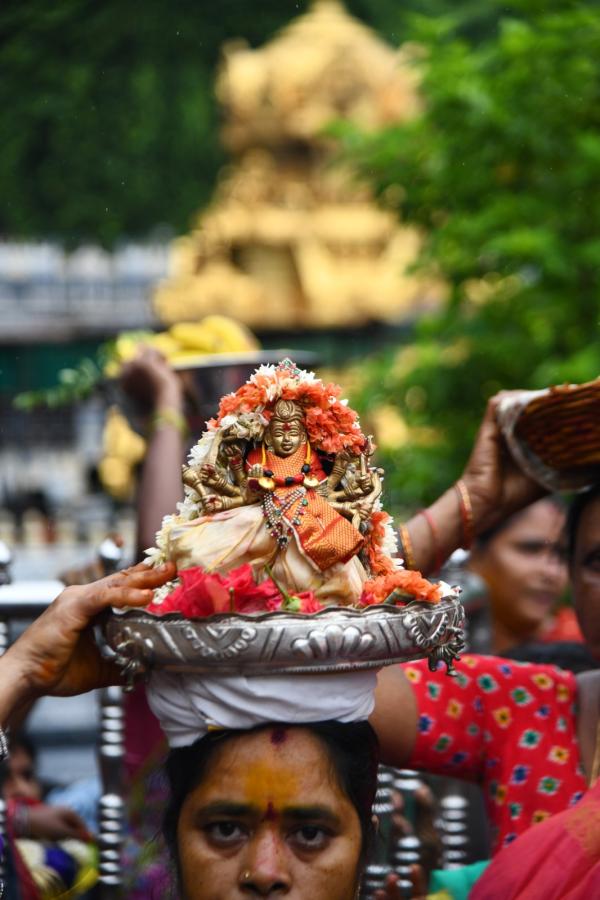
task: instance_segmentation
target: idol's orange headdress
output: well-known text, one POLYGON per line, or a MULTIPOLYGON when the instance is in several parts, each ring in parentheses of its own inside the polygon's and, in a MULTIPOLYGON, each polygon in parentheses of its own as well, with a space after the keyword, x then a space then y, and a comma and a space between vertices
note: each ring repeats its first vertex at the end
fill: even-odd
POLYGON ((365 448, 366 439, 360 428, 357 413, 347 406, 346 401, 340 400, 341 388, 333 383, 325 384, 312 373, 301 370, 288 358, 276 366, 268 365, 259 367, 246 383, 235 392, 225 396, 221 401, 217 418, 209 422, 209 426, 218 427, 232 424, 238 417, 259 414, 267 421, 272 417, 276 405, 280 400, 293 401, 303 410, 309 441, 316 448, 328 454, 334 454, 346 449, 357 455, 365 448))

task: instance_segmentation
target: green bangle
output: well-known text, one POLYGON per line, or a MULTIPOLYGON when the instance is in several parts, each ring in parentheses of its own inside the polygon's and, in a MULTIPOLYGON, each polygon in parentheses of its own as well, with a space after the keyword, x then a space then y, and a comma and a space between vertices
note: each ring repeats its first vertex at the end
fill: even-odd
POLYGON ((185 416, 178 410, 168 407, 156 410, 152 417, 150 433, 151 435, 162 428, 169 427, 173 428, 178 431, 182 438, 187 438, 189 435, 189 428, 185 416))

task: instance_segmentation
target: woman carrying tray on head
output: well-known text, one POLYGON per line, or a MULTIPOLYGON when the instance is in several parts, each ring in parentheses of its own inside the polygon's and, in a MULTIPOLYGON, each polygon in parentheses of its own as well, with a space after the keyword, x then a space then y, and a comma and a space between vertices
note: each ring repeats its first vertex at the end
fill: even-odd
MULTIPOLYGON (((162 572, 149 571, 140 577, 155 581, 132 582, 132 589, 126 595, 112 596, 104 589, 84 590, 85 609, 74 616, 75 608, 68 613, 69 629, 61 632, 61 640, 55 639, 36 649, 33 657, 37 664, 21 664, 22 653, 14 652, 2 661, 7 681, 0 680, 0 721, 4 721, 11 704, 11 690, 21 701, 32 691, 51 687, 64 675, 65 661, 55 662, 56 653, 72 638, 72 646, 85 646, 86 652, 83 668, 76 667, 80 680, 92 663, 92 677, 85 680, 88 687, 102 681, 107 673, 90 653, 89 644, 80 645, 79 637, 90 616, 99 611, 102 605, 109 603, 134 605, 150 598, 137 593, 139 588, 154 587, 175 574, 172 567, 162 572), (35 677, 38 671, 46 673, 41 681, 35 677)), ((532 700, 519 691, 513 699, 516 707, 539 711, 548 706, 556 710, 554 735, 562 735, 563 745, 556 745, 568 753, 554 753, 554 763, 565 766, 564 782, 571 784, 577 772, 572 763, 582 760, 587 770, 591 769, 594 742, 593 735, 598 712, 599 686, 595 677, 589 694, 551 671, 550 683, 538 677, 536 693, 532 700), (579 702, 580 752, 575 731, 575 721, 571 705, 577 694, 579 702), (564 714, 557 711, 564 704, 564 714)), ((500 501, 504 508, 515 508, 538 492, 532 485, 512 470, 503 471, 496 429, 492 418, 488 417, 464 480, 470 495, 473 516, 470 523, 475 530, 478 523, 497 515, 500 501)), ((417 724, 415 701, 411 686, 399 677, 397 668, 382 676, 374 723, 382 743, 385 761, 397 764, 405 762, 414 746, 417 724)), ((600 542, 596 526, 600 521, 598 496, 591 496, 586 506, 580 509, 574 533, 574 568, 576 593, 585 631, 600 652, 600 641, 597 637, 598 611, 589 608, 588 601, 595 598, 593 588, 600 542)), ((536 779, 531 768, 525 771, 509 766, 512 779, 506 787, 511 791, 521 790, 519 801, 510 800, 506 792, 496 794, 497 807, 506 806, 512 814, 511 803, 521 804, 522 819, 514 827, 514 831, 523 830, 539 804, 543 813, 544 796, 556 796, 555 784, 536 779)), ((450 547, 452 531, 457 534, 459 543, 467 520, 461 516, 456 493, 439 500, 438 512, 447 511, 446 519, 440 514, 438 519, 439 541, 450 547)), ((496 692, 483 672, 478 672, 476 688, 470 681, 458 686, 468 692, 467 705, 484 705, 483 716, 493 716, 494 701, 486 705, 485 697, 494 697, 496 692)), ((515 733, 510 718, 503 715, 497 725, 506 724, 505 734, 510 736, 510 746, 523 755, 530 749, 534 752, 533 759, 540 759, 535 740, 523 746, 521 733, 515 733)), ((448 741, 439 746, 441 765, 460 766, 464 775, 468 761, 463 757, 447 758, 448 741)), ((476 776, 489 758, 479 738, 472 771, 476 776)), ((460 712, 452 698, 444 697, 443 713, 447 721, 454 720, 452 710, 460 712)), ((428 752, 435 753, 434 728, 420 732, 428 741, 428 752)), ((517 672, 533 676, 548 674, 537 667, 517 667, 517 672)), ((66 606, 77 598, 70 592, 62 605, 67 614, 66 606)), ((467 680, 473 667, 467 664, 464 672, 467 680)), ((465 752, 457 742, 453 755, 465 752)), ((239 875, 252 874, 252 869, 243 869, 239 875)), ((434 684, 441 680, 439 675, 430 677, 434 684)), ((427 691, 427 680, 422 678, 422 686, 427 691)), ((115 588, 121 589, 121 585, 113 581, 115 588)), ((512 690, 523 687, 517 683, 512 690)))
MULTIPOLYGON (((342 842, 347 849, 339 863, 346 873, 357 873, 369 829, 362 826, 367 795, 358 798, 357 783, 340 756, 342 728, 336 741, 339 749, 322 751, 325 733, 269 727, 257 730, 255 743, 222 742, 214 735, 206 745, 174 757, 173 771, 179 804, 174 807, 182 863, 186 872, 198 872, 199 840, 204 848, 209 837, 212 869, 215 843, 230 855, 233 841, 239 864, 233 873, 235 888, 220 875, 223 898, 263 891, 268 880, 286 885, 290 871, 266 871, 255 862, 257 853, 265 839, 269 847, 311 856, 325 844, 330 847, 330 824, 323 821, 323 813, 341 814, 351 829, 335 836, 334 843, 342 842), (305 772, 298 772, 298 753, 312 763, 310 768, 318 775, 329 758, 338 776, 328 786, 327 810, 311 810, 312 820, 295 821, 290 832, 288 811, 300 790, 305 804, 309 786, 303 780, 305 772), (264 781, 264 771, 255 768, 265 753, 276 753, 281 746, 295 750, 293 766, 283 755, 278 770, 285 768, 285 776, 264 781), (223 797, 220 772, 231 773, 234 760, 237 774, 252 769, 252 778, 234 781, 230 793, 223 797), (248 844, 246 835, 256 833, 255 819, 264 827, 256 843, 248 844), (257 800, 255 788, 261 783, 268 791, 257 800), (240 809, 239 791, 247 795, 240 809), (293 832, 294 849, 286 843, 293 832), (234 812, 231 807, 232 801, 239 804, 234 812), (285 785, 285 797, 278 788, 285 785)), ((11 712, 34 696, 51 691, 70 693, 112 682, 118 675, 95 652, 86 629, 92 617, 107 606, 147 604, 152 589, 175 574, 171 566, 161 571, 138 568, 80 588, 70 588, 0 661, 0 720, 5 726, 11 712)), ((378 710, 374 720, 387 761, 398 760, 397 745, 402 729, 410 742, 414 712, 398 704, 398 694, 384 683, 384 703, 394 703, 394 721, 386 721, 385 709, 378 710)), ((597 540, 589 526, 600 521, 597 496, 580 513, 575 561, 584 579, 590 563, 586 562, 597 540)), ((309 896, 302 891, 309 885, 311 898, 331 900, 331 882, 308 882, 305 877, 318 871, 319 866, 297 873, 292 884, 301 886, 297 897, 309 896)), ((338 884, 348 893, 339 897, 352 900, 353 879, 338 884)), ((560 690, 547 690, 548 702, 571 702, 558 696, 560 690)), ((371 752, 368 739, 364 745, 366 756, 360 756, 362 772, 371 752)), ((528 778, 523 791, 534 795, 537 785, 528 778)), ((200 720, 190 734, 191 742, 203 732, 200 720)), ((597 714, 598 692, 589 708, 597 714)), ((169 707, 176 717, 176 703, 169 707)), ((540 667, 521 667, 526 672, 540 667)), ((271 870, 272 854, 266 856, 271 870)), ((198 877, 198 891, 203 883, 198 877)))
MULTIPOLYGON (((576 720, 571 710, 576 698, 585 707, 586 699, 585 679, 577 683, 572 676, 543 667, 510 665, 503 660, 487 660, 478 658, 461 665, 458 683, 427 674, 421 665, 411 665, 412 685, 395 669, 382 674, 374 721, 383 747, 384 760, 393 765, 418 764, 445 772, 450 771, 477 779, 485 772, 488 779, 490 814, 499 831, 498 843, 526 829, 533 822, 568 805, 586 788, 580 769, 581 760, 588 768, 590 752, 589 724, 597 715, 576 720), (540 710, 540 729, 552 746, 538 744, 538 734, 525 734, 524 718, 540 710), (473 708, 477 714, 472 735, 461 727, 473 708), (441 701, 434 715, 427 705, 435 702, 435 694, 441 701), (487 732, 495 739, 485 744, 481 739, 487 732), (491 775, 494 766, 502 774, 498 780, 491 775), (495 743, 501 751, 500 756, 491 754, 495 743), (473 745, 462 749, 461 744, 464 738, 473 745), (521 685, 520 673, 531 681, 521 685), (583 742, 579 750, 578 729, 583 742), (443 692, 435 690, 441 682, 443 692)), ((461 481, 429 508, 429 519, 419 515, 402 527, 403 555, 410 565, 428 571, 460 545, 470 543, 474 535, 540 497, 545 492, 518 469, 507 454, 496 421, 497 398, 490 402, 475 448, 461 481)), ((585 597, 581 595, 581 607, 585 608, 585 597)))
MULTIPOLYGON (((423 663, 407 667, 408 681, 397 668, 382 673, 374 722, 379 730, 386 762, 396 765, 411 765, 488 781, 489 809, 499 844, 526 829, 536 818, 561 810, 585 789, 577 746, 577 722, 569 711, 578 691, 574 677, 543 666, 525 669, 502 660, 472 657, 459 665, 459 677, 456 682, 428 673, 423 663), (526 735, 528 719, 536 711, 540 712, 540 728, 526 735), (519 808, 510 805, 514 796, 519 808)), ((442 558, 478 531, 489 527, 501 517, 538 498, 543 492, 506 457, 495 419, 496 399, 489 409, 471 460, 458 487, 453 487, 430 508, 427 517, 419 517, 401 529, 406 561, 415 565, 406 543, 407 533, 413 538, 413 556, 419 553, 426 568, 438 557, 442 558)), ((184 525, 167 523, 164 552, 180 553, 180 526, 191 535, 201 535, 203 520, 184 525)), ((221 428, 229 426, 226 416, 246 402, 239 416, 256 407, 254 398, 245 398, 243 388, 221 409, 221 428)), ((238 480, 262 479, 263 500, 273 488, 274 471, 260 461, 261 470, 244 472, 238 480)), ((265 529, 271 552, 285 554, 286 548, 275 547, 272 535, 265 529)), ((286 423, 278 414, 276 400, 270 411, 277 427, 286 423)), ((230 515, 240 514, 238 494, 230 515)), ((293 451, 293 441, 289 437, 282 449, 293 451)), ((360 466, 345 483, 360 476, 360 466)), ((261 444, 249 451, 262 453, 261 444)), ((200 537, 195 545, 202 554, 200 537)), ((260 501, 253 504, 257 513, 260 501)), ((226 542, 221 552, 229 551, 226 542)), ((210 469, 203 477, 214 475, 210 469)), ((260 432, 261 442, 267 429, 260 432)), ((271 373, 267 381, 272 388, 271 373)))
MULTIPOLYGON (((223 591, 223 582, 251 565, 253 579, 263 591, 278 586, 269 594, 270 608, 279 609, 285 592, 285 608, 309 612, 330 604, 345 604, 365 598, 369 603, 379 602, 408 579, 411 591, 425 591, 437 600, 438 590, 416 574, 399 569, 390 558, 396 546, 389 516, 379 508, 380 473, 369 465, 373 448, 360 430, 355 413, 339 400, 339 389, 285 363, 278 367, 262 367, 251 382, 222 402, 218 417, 192 453, 184 474, 186 496, 177 517, 167 519, 151 556, 155 562, 172 555, 180 570, 180 580, 193 579, 194 572, 209 570, 213 591, 209 600, 224 596, 225 604, 212 611, 229 611, 229 590, 223 591), (281 529, 278 511, 287 524, 281 529)), ((151 517, 176 507, 176 495, 169 506, 165 498, 165 483, 175 496, 177 484, 167 477, 179 465, 172 445, 181 439, 171 416, 165 416, 161 429, 154 434, 142 484, 141 531, 146 534, 151 517)), ((148 767, 139 768, 151 744, 148 723, 155 719, 145 714, 139 690, 127 697, 128 768, 137 786, 133 796, 141 798, 135 816, 142 837, 152 835, 144 785, 148 767)), ((156 396, 157 409, 177 393, 164 364, 154 357, 131 364, 153 384, 168 382, 166 396, 161 387, 156 396)), ((170 597, 162 602, 162 611, 168 610, 174 591, 170 584, 170 597)), ((129 896, 146 896, 141 881, 139 894, 129 888, 129 896)), ((307 687, 307 693, 314 694, 314 679, 307 687)), ((343 714, 342 703, 337 704, 336 714, 343 714)), ((364 692, 364 709, 369 698, 364 692)))

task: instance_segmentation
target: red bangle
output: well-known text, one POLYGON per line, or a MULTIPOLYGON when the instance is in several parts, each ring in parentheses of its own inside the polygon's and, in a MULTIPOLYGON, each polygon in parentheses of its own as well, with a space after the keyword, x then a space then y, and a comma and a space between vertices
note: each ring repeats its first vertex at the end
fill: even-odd
POLYGON ((473 542, 474 532, 473 510, 469 492, 464 480, 460 479, 454 486, 458 496, 459 502, 459 506, 463 529, 463 549, 469 549, 473 542))
POLYGON ((424 517, 428 525, 432 535, 434 548, 434 560, 435 572, 439 571, 444 561, 441 552, 439 544, 439 536, 437 526, 433 517, 427 509, 421 509, 418 514, 424 517))

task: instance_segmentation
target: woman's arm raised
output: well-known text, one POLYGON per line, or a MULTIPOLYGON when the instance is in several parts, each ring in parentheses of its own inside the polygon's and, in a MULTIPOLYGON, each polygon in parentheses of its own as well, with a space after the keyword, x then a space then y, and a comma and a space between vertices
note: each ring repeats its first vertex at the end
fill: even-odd
MULTIPOLYGON (((513 459, 506 445, 496 419, 498 405, 504 397, 521 392, 504 392, 495 395, 489 401, 469 459, 460 480, 468 497, 471 536, 477 535, 548 493, 539 485, 522 472, 513 459)), ((461 507, 460 489, 454 484, 428 508, 426 515, 416 514, 404 526, 408 531, 414 559, 410 560, 411 566, 426 573, 435 570, 436 562, 446 560, 454 551, 465 544, 465 509, 461 507), (430 522, 434 523, 435 535, 432 531, 430 522)))
POLYGON ((156 532, 160 527, 163 517, 174 512, 178 501, 184 496, 180 470, 185 456, 185 443, 183 431, 185 427, 183 387, 178 376, 161 354, 154 348, 143 345, 136 357, 123 367, 121 382, 124 390, 141 405, 151 410, 151 425, 146 455, 143 465, 138 493, 137 528, 137 542, 136 555, 138 559, 142 558, 144 549, 153 545, 156 532))

